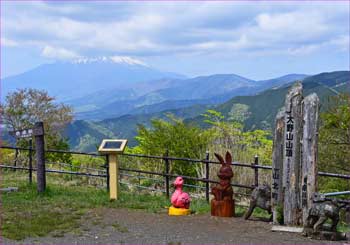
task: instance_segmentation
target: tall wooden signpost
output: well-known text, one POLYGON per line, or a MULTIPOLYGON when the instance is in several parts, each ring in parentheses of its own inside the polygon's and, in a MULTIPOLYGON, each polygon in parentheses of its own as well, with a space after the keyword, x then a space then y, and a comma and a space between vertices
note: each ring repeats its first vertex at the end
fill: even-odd
POLYGON ((41 192, 45 191, 46 187, 46 179, 45 160, 44 139, 44 127, 43 122, 37 122, 34 127, 33 130, 33 134, 35 137, 36 160, 37 166, 37 192, 41 192))
POLYGON ((287 225, 300 225, 300 214, 301 210, 300 201, 300 186, 301 154, 300 149, 301 151, 302 127, 302 83, 296 83, 288 92, 285 102, 285 115, 284 119, 285 123, 284 152, 283 167, 283 177, 284 199, 284 208, 283 212, 284 216, 284 223, 287 225))
POLYGON ((283 207, 284 224, 290 226, 302 225, 306 220, 307 214, 312 202, 312 195, 316 192, 317 174, 317 151, 318 129, 318 120, 319 100, 316 94, 312 94, 303 99, 302 83, 296 82, 288 92, 286 97, 284 110, 279 113, 276 118, 276 124, 274 136, 273 163, 272 174, 272 192, 271 197, 272 209, 274 216, 274 223, 277 224, 277 206, 283 207))
POLYGON ((302 182, 301 201, 303 213, 303 224, 305 224, 308 213, 308 211, 312 204, 313 193, 317 192, 317 154, 318 149, 317 145, 318 141, 318 129, 319 107, 319 100, 316 94, 311 94, 304 99, 303 108, 303 117, 304 125, 303 130, 302 153, 302 169, 301 178, 302 182))
POLYGON ((277 221, 279 207, 281 207, 283 199, 283 188, 282 184, 283 168, 283 164, 284 142, 284 133, 285 127, 284 116, 284 112, 280 111, 276 118, 276 125, 274 134, 273 147, 273 155, 272 176, 271 199, 272 210, 273 216, 273 223, 278 225, 278 219, 277 221))

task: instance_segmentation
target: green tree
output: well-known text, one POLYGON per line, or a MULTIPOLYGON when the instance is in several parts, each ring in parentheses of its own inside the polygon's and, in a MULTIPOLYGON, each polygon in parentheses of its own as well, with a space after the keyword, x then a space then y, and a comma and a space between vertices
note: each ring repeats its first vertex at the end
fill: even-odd
MULTIPOLYGON (((168 121, 160 119, 152 119, 152 129, 147 129, 144 125, 139 125, 137 138, 139 145, 133 149, 133 153, 141 153, 151 155, 164 155, 167 149, 170 156, 199 159, 203 159, 210 139, 210 133, 195 126, 184 123, 181 119, 177 118, 170 114, 168 116, 168 121)), ((196 164, 183 161, 172 161, 170 165, 170 171, 175 174, 194 176, 200 176, 202 173, 202 164, 196 164)), ((156 169, 158 171, 164 171, 164 164, 157 160, 143 166, 147 168, 156 169)))
MULTIPOLYGON (((249 163, 253 162, 255 155, 258 155, 260 164, 271 164, 272 160, 272 143, 270 131, 263 130, 245 131, 243 129, 243 125, 239 117, 232 117, 227 120, 225 118, 221 113, 213 110, 209 110, 203 115, 205 118, 205 122, 212 126, 209 130, 212 136, 212 141, 209 148, 211 152, 215 152, 223 154, 228 150, 231 151, 234 161, 249 163)), ((251 170, 246 168, 234 167, 234 180, 235 182, 248 185, 253 183, 254 179, 251 170)), ((261 182, 268 182, 271 180, 270 173, 260 171, 259 178, 261 182)), ((211 165, 211 178, 216 178, 216 174, 219 168, 211 165)))
POLYGON ((229 113, 228 113, 230 122, 231 121, 234 121, 242 123, 244 123, 244 121, 248 119, 251 113, 250 111, 249 113, 249 106, 245 104, 241 104, 237 103, 238 104, 233 104, 233 105, 229 113))
MULTIPOLYGON (((46 148, 50 148, 63 150, 70 149, 66 139, 62 136, 62 132, 66 125, 71 122, 73 118, 71 106, 56 102, 54 97, 49 96, 46 91, 34 89, 18 89, 17 91, 10 93, 6 96, 5 103, 0 106, 0 110, 4 124, 6 125, 6 129, 9 131, 28 128, 32 128, 36 122, 43 121, 44 124, 46 148)), ((60 158, 58 154, 48 154, 48 160, 56 161, 58 157, 61 161, 70 161, 70 156, 62 154, 60 158)), ((16 145, 23 146, 28 146, 28 142, 25 140, 19 140, 16 145)))
POLYGON ((270 164, 272 156, 272 146, 271 133, 265 130, 243 131, 243 125, 240 121, 234 120, 229 120, 225 121, 225 117, 220 112, 213 110, 209 110, 203 115, 206 119, 203 121, 213 126, 210 130, 213 139, 212 150, 218 152, 224 152, 230 149, 234 157, 235 161, 251 162, 254 156, 258 154, 260 161, 266 164, 270 164))
MULTIPOLYGON (((350 94, 342 94, 330 98, 331 102, 329 106, 324 113, 321 114, 321 120, 319 140, 319 170, 323 171, 347 174, 350 173, 350 94)), ((350 181, 333 180, 328 178, 325 181, 322 177, 320 184, 324 186, 324 188, 331 190, 345 190, 350 188, 350 181)))

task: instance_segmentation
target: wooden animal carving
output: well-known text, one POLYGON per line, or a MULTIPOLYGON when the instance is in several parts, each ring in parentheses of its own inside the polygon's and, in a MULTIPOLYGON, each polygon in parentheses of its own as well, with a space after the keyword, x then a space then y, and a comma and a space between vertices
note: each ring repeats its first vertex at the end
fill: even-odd
POLYGON ((314 202, 309 211, 306 224, 305 226, 308 228, 312 228, 314 232, 317 232, 324 229, 323 228, 322 226, 326 221, 328 219, 332 220, 331 231, 336 232, 336 228, 339 220, 339 213, 340 209, 345 207, 349 204, 339 204, 337 200, 335 199, 327 199, 323 196, 318 194, 316 194, 314 198, 314 202))
POLYGON ((219 171, 218 176, 220 180, 219 183, 212 187, 211 192, 214 196, 214 198, 211 202, 211 213, 213 216, 228 217, 232 217, 234 214, 234 209, 233 190, 231 184, 231 179, 233 176, 233 172, 231 167, 232 159, 231 153, 227 152, 224 160, 222 156, 216 153, 215 154, 216 158, 220 161, 221 167, 219 171))
MULTIPOLYGON (((247 219, 250 217, 256 207, 258 207, 262 209, 267 210, 270 215, 272 213, 271 208, 271 188, 267 185, 262 185, 264 186, 259 186, 254 189, 251 195, 250 201, 250 205, 248 211, 245 213, 244 218, 247 219)), ((270 219, 271 221, 272 219, 272 215, 270 219)))

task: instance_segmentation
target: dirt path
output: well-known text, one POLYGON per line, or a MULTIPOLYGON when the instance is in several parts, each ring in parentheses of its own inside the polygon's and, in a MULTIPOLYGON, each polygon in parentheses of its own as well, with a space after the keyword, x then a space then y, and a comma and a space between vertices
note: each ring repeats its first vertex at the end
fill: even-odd
MULTIPOLYGON (((98 209, 91 211, 82 218, 82 223, 80 228, 64 234, 52 234, 47 237, 33 238, 29 238, 19 242, 10 241, 5 239, 3 244, 31 244, 35 243, 56 244, 234 244, 330 244, 330 242, 313 240, 309 239, 298 234, 275 232, 270 232, 271 226, 268 222, 250 220, 246 221, 242 218, 222 218, 212 217, 208 214, 202 215, 194 215, 183 217, 177 217, 169 216, 165 213, 157 214, 125 209, 98 209)), ((344 242, 339 242, 336 244, 344 244, 344 242)))

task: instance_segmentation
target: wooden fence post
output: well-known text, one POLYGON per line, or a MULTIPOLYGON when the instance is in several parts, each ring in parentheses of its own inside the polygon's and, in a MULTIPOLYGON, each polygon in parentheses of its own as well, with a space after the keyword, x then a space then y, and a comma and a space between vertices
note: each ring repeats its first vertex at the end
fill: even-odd
POLYGON ((205 165, 206 169, 206 184, 205 182, 206 188, 206 201, 209 202, 209 183, 208 181, 210 176, 209 157, 209 151, 206 151, 205 165))
MULTIPOLYGON (((14 167, 17 167, 18 157, 19 153, 19 149, 16 148, 15 152, 14 167)), ((16 168, 14 168, 13 171, 16 171, 16 168)))
POLYGON ((283 207, 283 189, 282 185, 283 173, 283 167, 284 145, 284 137, 285 123, 284 112, 281 111, 277 114, 276 119, 273 144, 272 172, 272 180, 271 197, 271 201, 273 217, 273 224, 278 224, 279 223, 277 218, 278 214, 278 206, 283 207))
POLYGON ((29 142, 29 153, 28 151, 29 157, 29 183, 32 184, 32 155, 33 151, 32 146, 33 148, 32 139, 30 139, 29 142))
POLYGON ((314 93, 304 98, 303 109, 303 117, 304 125, 303 129, 302 152, 302 185, 301 198, 303 213, 303 224, 306 224, 306 220, 308 215, 308 212, 312 204, 313 193, 317 192, 317 164, 318 142, 318 137, 319 99, 317 95, 314 93))
POLYGON ((302 127, 302 98, 303 100, 302 91, 302 84, 297 81, 287 93, 285 104, 285 128, 284 147, 283 176, 284 198, 284 223, 287 225, 300 225, 302 221, 302 215, 300 198, 301 168, 301 151, 302 127))
MULTIPOLYGON (((256 188, 259 184, 259 175, 258 168, 254 167, 254 185, 256 188)), ((259 165, 259 160, 258 155, 255 155, 254 158, 254 164, 252 165, 257 166, 259 165)))
POLYGON ((170 151, 166 150, 165 157, 164 156, 165 164, 165 175, 166 173, 165 179, 166 195, 169 199, 170 194, 169 179, 169 162, 168 155, 169 157, 169 152, 170 151))
POLYGON ((36 146, 36 150, 37 170, 37 188, 38 192, 44 192, 46 188, 46 180, 45 163, 45 159, 44 138, 44 129, 43 122, 37 122, 35 124, 33 132, 34 132, 36 146))

